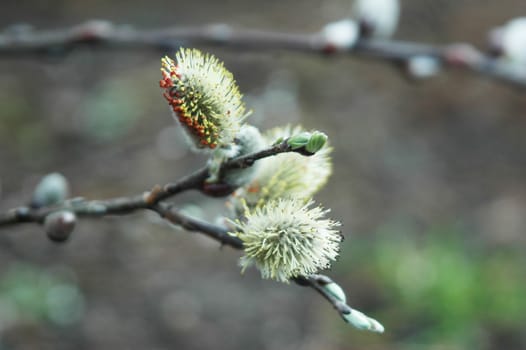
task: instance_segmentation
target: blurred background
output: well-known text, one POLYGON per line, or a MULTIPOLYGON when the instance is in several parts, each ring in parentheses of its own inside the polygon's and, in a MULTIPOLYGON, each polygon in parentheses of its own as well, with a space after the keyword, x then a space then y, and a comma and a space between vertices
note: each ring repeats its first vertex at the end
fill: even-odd
MULTIPOLYGON (((37 225, 26 225, 0 230, 0 349, 368 349, 526 349, 526 255, 526 100, 525 93, 481 78, 453 71, 420 83, 411 82, 388 65, 345 57, 328 57, 275 51, 259 52, 199 47, 218 56, 234 74, 254 113, 249 122, 263 129, 291 123, 327 132, 334 148, 334 175, 316 199, 332 210, 331 217, 342 221, 345 239, 340 258, 329 273, 347 292, 351 305, 380 320, 386 328, 384 336, 361 332, 344 323, 326 302, 310 289, 261 280, 254 269, 241 276, 237 263, 240 253, 202 237, 170 227, 147 213, 99 220, 81 220, 71 240, 65 245, 52 244, 37 225)), ((139 193, 155 184, 172 181, 203 165, 206 159, 190 152, 174 123, 158 86, 161 52, 118 52, 80 49, 66 56, 0 58, 0 207, 2 211, 28 202, 41 176, 57 170, 69 178, 74 195, 94 199, 139 193)), ((21 22, 44 28, 73 25, 88 19, 104 19, 145 28, 179 25, 198 25, 222 22, 237 26, 302 33, 317 31, 326 23, 350 14, 350 0, 318 1, 161 1, 1 0, 0 29, 21 22)), ((402 0, 401 22, 395 38, 439 44, 465 40, 484 48, 488 29, 526 12, 524 0, 402 0)), ((176 197, 177 206, 212 221, 226 211, 223 200, 206 198, 196 192, 176 197)))

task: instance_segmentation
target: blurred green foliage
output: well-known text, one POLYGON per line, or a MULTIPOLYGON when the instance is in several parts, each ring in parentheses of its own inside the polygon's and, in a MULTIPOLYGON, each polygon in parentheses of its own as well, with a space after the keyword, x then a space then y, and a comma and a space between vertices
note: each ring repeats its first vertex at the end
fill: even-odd
POLYGON ((11 147, 20 157, 30 157, 35 158, 48 157, 49 155, 40 152, 38 157, 33 156, 36 152, 49 146, 51 138, 46 121, 34 116, 32 112, 32 107, 26 99, 14 89, 0 89, 0 105, 2 109, 0 128, 0 139, 11 147))
POLYGON ((87 135, 98 141, 111 141, 123 136, 136 125, 136 121, 144 114, 143 109, 140 107, 144 105, 141 95, 141 86, 136 83, 130 78, 122 77, 110 79, 104 82, 88 96, 84 103, 83 108, 82 130, 87 135))
POLYGON ((13 264, 0 278, 0 328, 5 329, 16 325, 46 321, 59 326, 65 326, 76 322, 82 317, 84 308, 84 298, 78 287, 67 274, 61 269, 50 271, 43 270, 35 266, 24 264, 13 264))
POLYGON ((352 243, 345 246, 341 262, 336 266, 340 275, 348 267, 360 272, 357 279, 347 284, 353 286, 373 284, 380 295, 373 296, 375 308, 369 313, 381 320, 386 327, 387 335, 396 334, 399 339, 392 339, 408 344, 448 344, 457 347, 473 347, 488 342, 483 338, 484 331, 519 335, 526 318, 526 258, 520 248, 506 247, 499 249, 484 247, 481 242, 464 240, 474 235, 454 225, 434 228, 419 233, 411 229, 398 228, 394 225, 387 225, 374 237, 353 237, 352 243))

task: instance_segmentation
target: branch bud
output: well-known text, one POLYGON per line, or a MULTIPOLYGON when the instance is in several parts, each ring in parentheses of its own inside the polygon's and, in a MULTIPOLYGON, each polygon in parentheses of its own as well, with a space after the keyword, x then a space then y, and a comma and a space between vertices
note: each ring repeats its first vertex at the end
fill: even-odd
POLYGON ((400 8, 398 0, 356 0, 353 7, 353 12, 360 24, 361 35, 366 37, 385 38, 391 37, 394 33, 398 24, 400 8))
POLYGON ((30 205, 36 208, 46 206, 58 204, 64 201, 69 195, 69 185, 67 180, 62 174, 58 173, 52 173, 47 175, 39 182, 34 191, 32 200, 30 205))
POLYGON ((359 31, 358 24, 351 19, 344 19, 339 21, 329 23, 322 29, 321 34, 325 41, 325 51, 329 52, 350 50, 355 45, 359 37, 359 31))
POLYGON ((323 286, 324 289, 333 296, 337 299, 343 303, 346 303, 346 296, 343 290, 337 283, 331 282, 323 286))
POLYGON ((406 63, 407 71, 412 78, 420 79, 424 79, 432 77, 436 75, 440 71, 441 67, 441 63, 437 58, 429 56, 422 55, 418 55, 412 57, 408 59, 406 63))
POLYGON ((304 155, 312 155, 319 151, 326 143, 328 138, 326 134, 318 131, 311 132, 302 132, 298 134, 292 136, 286 141, 291 148, 293 150, 304 155))
POLYGON ((315 153, 319 151, 326 143, 328 138, 326 134, 322 132, 316 131, 314 131, 311 136, 306 146, 305 147, 306 151, 314 154, 315 153))
POLYGON ((46 216, 44 223, 44 228, 47 235, 49 239, 55 242, 59 243, 64 242, 69 238, 75 227, 76 223, 76 217, 74 213, 69 211, 59 211, 50 214, 46 216))
POLYGON ((526 17, 520 17, 511 20, 504 25, 493 30, 490 34, 490 45, 493 52, 500 55, 505 59, 517 64, 526 65, 526 17))
POLYGON ((350 313, 342 314, 342 318, 348 323, 352 325, 356 328, 362 330, 367 330, 373 332, 380 333, 384 333, 384 327, 378 321, 367 316, 358 310, 352 309, 350 313))
POLYGON ((296 150, 300 148, 305 147, 309 141, 311 134, 308 132, 303 132, 298 134, 297 134, 290 137, 287 141, 288 145, 290 146, 292 150, 296 150))

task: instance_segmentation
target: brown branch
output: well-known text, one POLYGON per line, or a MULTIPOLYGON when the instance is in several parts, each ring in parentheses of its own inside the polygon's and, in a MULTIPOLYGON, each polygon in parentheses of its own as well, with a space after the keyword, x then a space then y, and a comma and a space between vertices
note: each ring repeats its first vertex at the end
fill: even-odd
POLYGON ((236 249, 243 250, 243 242, 238 238, 229 234, 227 228, 216 225, 213 225, 209 223, 183 214, 174 209, 171 204, 162 203, 158 203, 151 208, 151 209, 159 214, 163 218, 173 224, 183 227, 185 230, 202 233, 211 238, 219 242, 223 245, 226 245, 236 249))
MULTIPOLYGON (((81 198, 71 199, 58 206, 39 208, 19 207, 0 214, 0 227, 23 223, 43 223, 47 215, 60 210, 68 210, 81 217, 100 217, 110 215, 121 215, 128 214, 139 209, 146 209, 156 212, 164 219, 189 231, 201 233, 225 245, 240 250, 244 249, 243 242, 238 238, 230 234, 227 228, 209 223, 186 215, 178 211, 169 203, 162 202, 162 200, 186 190, 193 189, 199 189, 206 180, 208 173, 208 169, 204 168, 174 183, 168 184, 163 187, 155 186, 150 192, 132 197, 123 197, 104 200, 87 201, 81 198)), ((258 152, 232 159, 224 163, 221 170, 224 171, 252 166, 257 160, 286 152, 306 153, 302 148, 292 150, 285 139, 280 143, 258 152)), ((313 288, 332 304, 335 309, 342 315, 351 312, 351 308, 337 299, 322 287, 326 284, 332 282, 328 277, 321 275, 314 275, 305 277, 301 276, 292 280, 299 285, 313 288)))
MULTIPOLYGON (((224 245, 240 250, 244 249, 242 241, 238 238, 229 234, 229 230, 227 228, 211 224, 207 222, 187 216, 174 209, 172 205, 164 203, 157 203, 152 209, 165 219, 172 223, 180 226, 189 231, 194 231, 202 233, 224 245)), ((333 282, 328 276, 315 274, 308 276, 299 276, 293 279, 295 283, 301 286, 312 288, 328 301, 341 316, 352 312, 352 308, 338 299, 323 286, 333 282)))
MULTIPOLYGON (((48 214, 61 210, 67 210, 73 212, 79 217, 100 217, 110 215, 125 215, 141 209, 152 209, 160 202, 187 190, 202 190, 209 175, 208 167, 205 167, 175 182, 167 184, 162 187, 154 186, 152 190, 148 191, 143 194, 130 197, 121 197, 103 200, 85 200, 81 198, 68 200, 59 205, 39 208, 19 207, 0 214, 0 227, 23 223, 42 223, 48 214)), ((286 152, 293 152, 302 153, 301 149, 292 150, 285 139, 280 143, 263 150, 247 155, 234 158, 227 161, 221 166, 221 172, 252 166, 257 160, 286 152)))
POLYGON ((105 21, 89 21, 70 28, 36 31, 26 27, 7 30, 0 34, 0 57, 42 54, 54 55, 65 54, 76 48, 89 46, 93 48, 118 50, 125 49, 150 49, 166 52, 172 51, 183 45, 190 46, 199 45, 222 46, 246 50, 284 50, 327 55, 336 53, 356 56, 365 59, 374 59, 382 62, 405 66, 411 58, 423 56, 437 60, 443 69, 462 70, 481 76, 500 81, 517 87, 526 88, 526 73, 519 71, 513 64, 499 61, 468 44, 433 45, 411 42, 388 40, 361 39, 352 47, 346 50, 336 49, 329 39, 319 33, 301 34, 245 29, 235 29, 225 24, 196 27, 172 27, 157 29, 138 29, 128 26, 121 26, 105 21))

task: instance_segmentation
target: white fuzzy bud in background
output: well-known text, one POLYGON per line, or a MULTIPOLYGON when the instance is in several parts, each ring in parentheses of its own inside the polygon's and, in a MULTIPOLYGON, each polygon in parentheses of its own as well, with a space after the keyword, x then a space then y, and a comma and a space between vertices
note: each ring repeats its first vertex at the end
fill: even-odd
POLYGON ((34 207, 40 207, 52 205, 60 203, 66 199, 69 195, 69 185, 67 180, 64 176, 59 173, 51 173, 42 178, 34 190, 31 205, 34 207))
POLYGON ((76 224, 76 218, 75 214, 69 211, 58 211, 50 214, 46 216, 44 223, 44 228, 47 235, 49 239, 53 241, 58 243, 66 241, 70 236, 74 229, 76 224))
POLYGON ((359 27, 357 23, 351 19, 345 19, 339 21, 333 22, 328 24, 322 29, 321 34, 324 40, 326 46, 326 50, 329 51, 333 50, 340 51, 344 51, 349 49, 353 47, 356 43, 359 37, 359 27))
POLYGON ((419 79, 424 79, 432 77, 436 75, 440 71, 441 67, 440 61, 434 57, 426 56, 420 55, 422 56, 414 56, 407 60, 407 70, 411 77, 419 79))
POLYGON ((489 39, 491 47, 497 53, 504 58, 521 65, 526 65, 526 17, 520 17, 510 21, 503 26, 495 29, 490 32, 489 39))
POLYGON ((396 30, 398 24, 400 11, 399 0, 356 0, 353 7, 353 14, 360 24, 363 36, 369 36, 379 38, 388 38, 392 36, 396 30))

